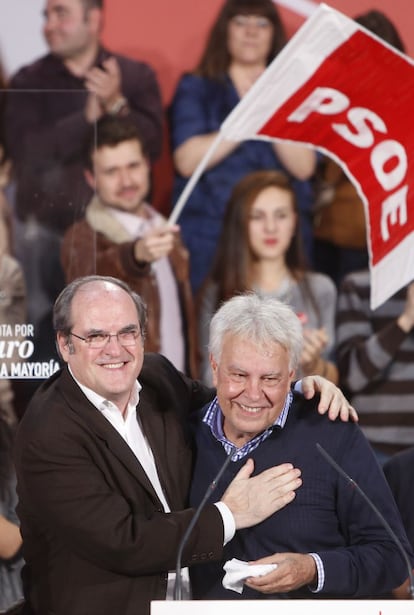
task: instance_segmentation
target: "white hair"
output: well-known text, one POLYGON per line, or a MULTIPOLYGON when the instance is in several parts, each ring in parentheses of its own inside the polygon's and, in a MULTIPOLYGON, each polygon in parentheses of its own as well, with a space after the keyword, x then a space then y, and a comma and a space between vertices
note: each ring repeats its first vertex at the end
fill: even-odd
POLYGON ((262 297, 253 293, 247 293, 238 295, 223 303, 212 318, 210 325, 209 349, 215 360, 219 362, 222 350, 223 341, 225 334, 232 334, 256 343, 261 347, 276 343, 283 347, 289 354, 289 369, 296 369, 299 363, 303 342, 302 326, 299 319, 293 310, 286 304, 274 298, 262 297))

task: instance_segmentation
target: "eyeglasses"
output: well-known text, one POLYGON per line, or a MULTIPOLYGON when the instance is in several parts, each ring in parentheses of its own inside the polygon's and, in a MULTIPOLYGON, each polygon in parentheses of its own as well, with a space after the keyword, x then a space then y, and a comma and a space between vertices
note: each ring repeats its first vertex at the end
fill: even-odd
POLYGON ((105 347, 112 337, 116 337, 119 344, 124 347, 133 346, 136 344, 138 338, 140 337, 141 333, 138 329, 131 329, 133 330, 120 331, 115 334, 111 334, 104 332, 91 333, 85 337, 80 336, 70 331, 70 335, 71 335, 83 341, 92 349, 101 349, 105 347))

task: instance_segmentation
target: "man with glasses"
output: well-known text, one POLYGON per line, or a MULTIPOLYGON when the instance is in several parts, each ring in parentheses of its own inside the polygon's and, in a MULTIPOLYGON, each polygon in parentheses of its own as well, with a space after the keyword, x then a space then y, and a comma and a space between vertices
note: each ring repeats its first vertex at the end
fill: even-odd
MULTIPOLYGON (((29 612, 38 615, 81 615, 148 614, 151 600, 171 598, 177 548, 195 512, 186 506, 192 464, 187 415, 211 399, 213 391, 185 377, 164 357, 154 354, 144 355, 145 307, 142 301, 125 283, 111 277, 91 276, 77 279, 63 290, 55 303, 54 318, 58 349, 66 365, 37 390, 19 426, 15 454, 19 497, 18 512, 21 522, 26 566, 24 575, 29 612)), ((249 461, 238 474, 220 501, 204 508, 183 552, 183 565, 221 558, 224 543, 232 538, 236 530, 256 524, 291 501, 301 482, 298 471, 288 462, 252 478, 252 465, 249 461)), ((321 389, 323 405, 348 416, 349 407, 337 388, 316 376, 301 381, 311 394, 317 386, 321 389)))

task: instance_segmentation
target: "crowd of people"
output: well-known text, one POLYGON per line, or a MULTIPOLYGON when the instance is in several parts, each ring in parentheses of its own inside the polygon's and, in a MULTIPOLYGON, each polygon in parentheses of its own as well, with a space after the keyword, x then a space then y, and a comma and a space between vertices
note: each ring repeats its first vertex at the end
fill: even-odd
MULTIPOLYGON (((184 546, 181 573, 185 595, 207 599, 410 597, 406 562, 375 516, 332 470, 314 446, 320 441, 376 502, 414 565, 412 526, 414 508, 407 494, 414 454, 414 281, 374 311, 369 308, 370 278, 362 202, 340 167, 308 146, 278 141, 221 142, 174 225, 151 203, 153 164, 161 153, 165 120, 170 127, 174 180, 171 208, 216 136, 221 124, 286 44, 287 38, 276 4, 271 0, 224 0, 193 71, 180 77, 168 112, 164 111, 156 73, 149 64, 119 54, 101 45, 104 0, 44 0, 44 34, 49 52, 7 79, 0 69, 0 313, 1 320, 0 433, 0 611, 16 607, 28 615, 149 612, 150 600, 173 598, 175 558, 182 539, 206 490, 229 455, 230 463, 184 546), (46 381, 16 382, 10 376, 13 356, 29 329, 33 362, 55 360, 61 368, 46 381), (275 568, 257 579, 247 572, 241 595, 222 585, 224 562, 233 558, 275 568)), ((354 19, 402 52, 405 47, 389 17, 373 9, 354 19)))

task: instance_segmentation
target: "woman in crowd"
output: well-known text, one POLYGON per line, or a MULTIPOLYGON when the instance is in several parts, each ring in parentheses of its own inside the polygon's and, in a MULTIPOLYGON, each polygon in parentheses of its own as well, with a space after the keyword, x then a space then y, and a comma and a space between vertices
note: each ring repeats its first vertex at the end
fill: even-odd
POLYGON ((23 562, 21 555, 21 548, 22 542, 15 509, 17 498, 15 488, 15 477, 11 459, 12 455, 12 444, 13 430, 3 417, 0 410, 0 613, 18 604, 22 599, 22 585, 20 574, 23 562))
MULTIPOLYGON (((171 128, 173 155, 176 172, 174 198, 178 197, 192 173, 215 139, 223 121, 244 96, 285 44, 286 36, 273 0, 226 0, 212 29, 200 62, 193 73, 184 75, 178 85, 171 107, 171 128)), ((312 232, 310 215, 312 196, 309 180, 315 170, 316 158, 313 150, 291 143, 273 143, 251 140, 240 143, 222 142, 211 157, 207 169, 196 185, 179 219, 183 238, 190 252, 192 288, 196 292, 210 269, 221 228, 225 205, 236 182, 249 172, 264 169, 282 169, 298 180, 294 186, 298 197, 300 221, 308 256, 311 252, 312 232)))
MULTIPOLYGON (((12 255, 12 219, 10 206, 7 199, 5 191, 10 179, 11 166, 4 143, 2 115, 6 83, 0 63, 0 323, 5 327, 9 324, 13 335, 0 333, 0 341, 6 345, 10 340, 21 341, 23 337, 14 335, 14 325, 26 322, 26 292, 24 276, 20 265, 12 255)), ((0 415, 11 425, 15 423, 20 412, 16 410, 14 401, 14 392, 11 381, 2 374, 0 378, 0 415)), ((16 351, 15 349, 12 356, 3 352, 3 357, 0 361, 1 366, 9 370, 10 364, 15 357, 16 351)))
POLYGON ((208 384, 211 380, 207 350, 210 320, 220 303, 239 293, 251 290, 261 295, 272 296, 289 304, 296 312, 303 323, 304 343, 300 366, 302 372, 298 375, 320 374, 337 383, 337 370, 331 356, 334 345, 334 326, 336 299, 336 291, 333 283, 327 276, 307 271, 301 247, 301 241, 295 193, 287 176, 279 171, 264 170, 249 174, 236 185, 233 191, 224 216, 223 227, 211 273, 201 291, 199 301, 199 322, 201 357, 201 377, 208 384))
MULTIPOLYGON (((7 347, 8 341, 19 342, 23 341, 22 335, 15 333, 15 326, 26 322, 26 290, 23 273, 20 265, 15 258, 8 253, 9 239, 7 224, 0 212, 0 322, 5 328, 10 325, 10 332, 1 332, 0 341, 7 347)), ((14 391, 11 381, 2 373, 0 380, 0 414, 13 426, 22 412, 20 408, 15 407, 14 391)), ((12 354, 4 353, 0 365, 9 371, 11 362, 15 360, 23 361, 18 356, 15 348, 12 354)))
MULTIPOLYGON (((20 573, 23 563, 20 550, 22 542, 15 509, 17 502, 15 487, 15 476, 12 464, 12 438, 17 419, 13 401, 14 396, 10 380, 1 376, 0 381, 0 613, 19 603, 22 599, 23 594, 20 573)), ((23 274, 16 260, 7 253, 10 247, 10 232, 8 210, 8 204, 0 188, 0 321, 3 325, 24 322, 25 316, 25 292, 23 274)), ((3 360, 2 364, 8 367, 9 361, 3 360)))

